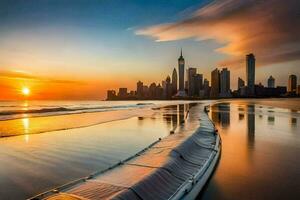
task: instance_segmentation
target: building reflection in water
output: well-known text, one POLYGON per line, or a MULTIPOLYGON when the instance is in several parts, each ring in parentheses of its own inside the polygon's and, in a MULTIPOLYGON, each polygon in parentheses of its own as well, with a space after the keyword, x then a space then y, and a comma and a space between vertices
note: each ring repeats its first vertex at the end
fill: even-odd
POLYGON ((230 122, 230 104, 228 103, 223 103, 219 105, 220 115, 221 126, 224 128, 227 128, 229 126, 230 122))
POLYGON ((163 118, 163 119, 166 123, 169 130, 170 128, 172 132, 173 131, 176 129, 177 125, 177 120, 178 110, 177 105, 169 105, 171 106, 164 107, 163 118))
POLYGON ((230 123, 230 104, 228 103, 221 103, 219 104, 215 104, 211 106, 211 116, 213 121, 217 124, 221 125, 222 128, 228 128, 228 127, 230 123))
POLYGON ((240 105, 238 107, 238 111, 244 112, 245 111, 243 107, 240 105))
MULTIPOLYGON (((151 118, 151 120, 155 121, 157 117, 162 116, 163 121, 166 125, 168 129, 172 132, 174 132, 178 126, 181 127, 184 125, 185 117, 186 119, 189 110, 192 106, 197 105, 196 103, 194 104, 186 104, 172 105, 160 108, 156 108, 162 111, 158 113, 160 114, 154 114, 151 118), (161 115, 160 113, 161 113, 163 114, 161 115)), ((141 127, 142 126, 145 120, 150 119, 147 117, 138 117, 138 123, 141 127)))
POLYGON ((297 126, 297 118, 293 117, 291 118, 290 119, 290 124, 293 126, 297 126))
POLYGON ((297 119, 298 118, 294 117, 298 115, 298 110, 290 109, 291 115, 292 115, 290 119, 290 124, 292 128, 293 126, 293 128, 297 126, 297 119))
POLYGON ((172 131, 175 131, 178 125, 178 105, 175 105, 173 106, 174 112, 172 115, 172 119, 171 117, 172 123, 172 131))
POLYGON ((268 119, 268 124, 273 125, 274 125, 275 121, 275 116, 271 115, 273 116, 269 115, 267 121, 268 119))
POLYGON ((212 104, 210 111, 211 109, 211 115, 212 121, 216 124, 220 124, 220 114, 218 108, 218 104, 214 104, 213 106, 212 104))
POLYGON ((167 112, 163 114, 163 120, 166 124, 169 130, 171 128, 172 124, 172 116, 173 114, 168 112, 167 110, 167 112))
POLYGON ((179 107, 179 122, 181 125, 184 121, 185 117, 185 105, 184 104, 180 104, 179 107))
POLYGON ((244 120, 244 114, 243 113, 239 113, 239 118, 240 122, 242 120, 244 120))
POLYGON ((248 141, 248 146, 254 148, 255 138, 255 106, 253 105, 248 105, 247 108, 248 109, 247 116, 247 125, 248 141))

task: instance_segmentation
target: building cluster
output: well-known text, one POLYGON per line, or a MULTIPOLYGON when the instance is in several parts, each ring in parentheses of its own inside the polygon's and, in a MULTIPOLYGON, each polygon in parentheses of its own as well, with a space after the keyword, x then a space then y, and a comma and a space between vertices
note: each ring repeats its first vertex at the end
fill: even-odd
POLYGON ((289 75, 288 88, 284 86, 275 86, 275 80, 271 75, 268 79, 266 88, 260 83, 255 85, 255 56, 252 54, 246 55, 246 84, 242 78, 238 77, 238 86, 237 90, 233 91, 230 88, 230 71, 225 67, 220 70, 217 68, 211 72, 211 85, 207 79, 203 77, 203 74, 197 73, 197 69, 192 67, 185 69, 185 62, 181 49, 181 53, 178 59, 178 74, 176 68, 173 69, 172 76, 168 76, 160 84, 152 83, 148 86, 138 80, 135 91, 128 91, 127 88, 119 88, 118 93, 114 90, 107 90, 107 100, 159 100, 182 99, 209 99, 239 97, 268 97, 291 96, 295 96, 300 95, 300 85, 297 86, 297 79, 296 75, 289 75))
POLYGON ((245 85, 245 81, 243 80, 239 77, 238 80, 238 89, 232 93, 234 97, 274 97, 295 96, 299 96, 300 94, 300 84, 298 87, 297 84, 297 76, 295 75, 290 75, 288 81, 288 87, 284 86, 276 86, 275 83, 275 78, 272 76, 269 77, 267 81, 267 87, 266 87, 260 83, 259 84, 255 84, 255 58, 253 54, 250 54, 246 56, 246 79, 247 85, 245 85))

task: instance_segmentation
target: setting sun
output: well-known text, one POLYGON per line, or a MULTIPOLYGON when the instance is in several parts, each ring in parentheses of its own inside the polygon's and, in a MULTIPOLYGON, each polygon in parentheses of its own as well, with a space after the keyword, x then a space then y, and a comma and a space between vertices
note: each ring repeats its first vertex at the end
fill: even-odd
POLYGON ((23 95, 28 96, 30 93, 30 89, 26 87, 22 88, 22 93, 23 95))

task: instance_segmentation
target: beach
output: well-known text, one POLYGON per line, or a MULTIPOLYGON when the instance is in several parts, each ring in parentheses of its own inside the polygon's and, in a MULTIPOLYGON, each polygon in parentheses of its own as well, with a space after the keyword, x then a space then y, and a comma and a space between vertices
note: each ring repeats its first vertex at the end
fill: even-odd
MULTIPOLYGON (((5 136, 0 139, 1 160, 0 171, 0 196, 6 199, 25 199, 95 172, 105 169, 114 164, 133 155, 158 139, 168 137, 171 131, 176 130, 178 134, 185 129, 180 123, 188 113, 190 102, 179 101, 171 102, 154 102, 145 103, 137 102, 122 102, 122 107, 113 101, 113 104, 118 106, 112 110, 102 111, 96 111, 90 108, 95 105, 88 105, 89 110, 79 113, 58 113, 47 115, 22 118, 16 117, 9 120, 0 121, 1 135, 5 136)), ((278 99, 254 100, 240 100, 215 100, 194 102, 200 105, 210 105, 209 115, 218 129, 222 139, 222 154, 218 165, 208 184, 199 196, 199 199, 235 199, 239 198, 250 199, 276 198, 285 196, 292 198, 300 195, 295 187, 299 184, 300 176, 298 170, 300 164, 296 157, 300 151, 299 147, 300 141, 298 132, 299 128, 300 116, 299 110, 295 110, 299 104, 299 99, 285 99, 285 104, 281 107, 278 99), (264 196, 259 192, 265 190, 264 196)), ((199 122, 193 120, 191 130, 199 128, 199 122)))
MULTIPOLYGON (((5 120, 1 121, 1 134, 6 136, 0 139, 0 149, 2 153, 0 156, 1 163, 0 168, 0 180, 1 185, 0 196, 6 199, 24 199, 74 180, 88 175, 96 171, 102 170, 124 159, 133 155, 155 141, 168 135, 179 126, 179 121, 183 119, 188 108, 186 104, 159 107, 163 105, 159 102, 154 106, 150 107, 121 110, 116 110, 104 112, 97 112, 51 116, 35 117, 30 118, 5 120), (58 131, 47 131, 52 130, 61 129, 58 131), (17 121, 21 123, 13 123, 17 121), (6 129, 8 134, 5 134, 6 129), (14 135, 10 137, 9 134, 14 135)), ((170 101, 163 104, 170 105, 170 101)))
POLYGON ((210 115, 218 130, 222 139, 222 153, 221 158, 213 176, 205 189, 200 194, 198 199, 298 199, 300 195, 299 189, 300 179, 300 175, 299 171, 300 163, 298 157, 300 150, 300 139, 299 135, 300 123, 299 99, 251 99, 247 100, 239 99, 241 100, 222 101, 211 106, 211 110, 210 115))

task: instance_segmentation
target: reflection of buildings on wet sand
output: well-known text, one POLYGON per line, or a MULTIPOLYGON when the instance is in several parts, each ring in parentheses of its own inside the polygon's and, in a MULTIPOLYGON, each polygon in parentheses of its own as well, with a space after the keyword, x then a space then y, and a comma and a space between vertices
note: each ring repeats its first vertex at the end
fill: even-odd
POLYGON ((171 126, 171 131, 175 131, 176 127, 177 129, 178 123, 178 105, 169 105, 171 106, 167 106, 166 109, 168 110, 164 115, 163 113, 163 118, 166 122, 168 126, 169 129, 171 126))
POLYGON ((298 110, 291 109, 290 111, 292 116, 291 116, 290 120, 290 124, 292 127, 296 127, 297 125, 297 117, 296 117, 298 114, 298 110))
POLYGON ((181 104, 179 106, 179 124, 183 123, 184 122, 185 114, 185 105, 181 104))
POLYGON ((250 147, 254 147, 255 139, 255 106, 253 105, 248 105, 247 108, 248 108, 247 117, 247 126, 248 140, 248 144, 250 147))
POLYGON ((154 110, 161 110, 150 117, 143 117, 141 116, 137 117, 138 121, 138 125, 142 126, 145 120, 147 120, 151 119, 152 121, 156 121, 158 117, 159 119, 161 116, 164 123, 170 131, 170 132, 174 132, 178 126, 184 123, 188 112, 191 107, 197 104, 181 104, 177 105, 172 105, 159 108, 155 108, 154 110))
POLYGON ((268 118, 268 124, 274 125, 275 121, 275 116, 273 115, 269 115, 268 118))
POLYGON ((239 106, 238 109, 239 114, 238 112, 238 119, 241 120, 239 121, 244 120, 245 115, 244 114, 245 112, 244 107, 239 106))
POLYGON ((215 104, 211 106, 211 118, 212 120, 215 124, 219 124, 220 122, 220 116, 218 108, 218 106, 219 105, 215 104))
POLYGON ((176 105, 173 107, 175 112, 172 114, 172 131, 175 131, 178 125, 178 105, 176 105))
POLYGON ((165 111, 163 115, 163 119, 166 123, 170 131, 175 131, 178 126, 179 125, 184 123, 185 119, 190 108, 197 104, 180 104, 178 105, 172 105, 162 108, 166 110, 165 111))
POLYGON ((229 126, 230 122, 230 104, 228 103, 222 103, 220 104, 216 104, 211 106, 211 115, 212 119, 216 124, 220 124, 222 127, 223 128, 227 128, 229 126))
POLYGON ((290 123, 292 126, 296 126, 297 124, 297 118, 293 117, 290 118, 290 123))
POLYGON ((240 122, 242 120, 244 120, 244 114, 243 113, 239 113, 239 118, 240 122))
POLYGON ((221 104, 219 105, 220 115, 221 126, 224 128, 227 128, 229 126, 230 122, 230 104, 228 103, 223 103, 225 104, 221 104))

